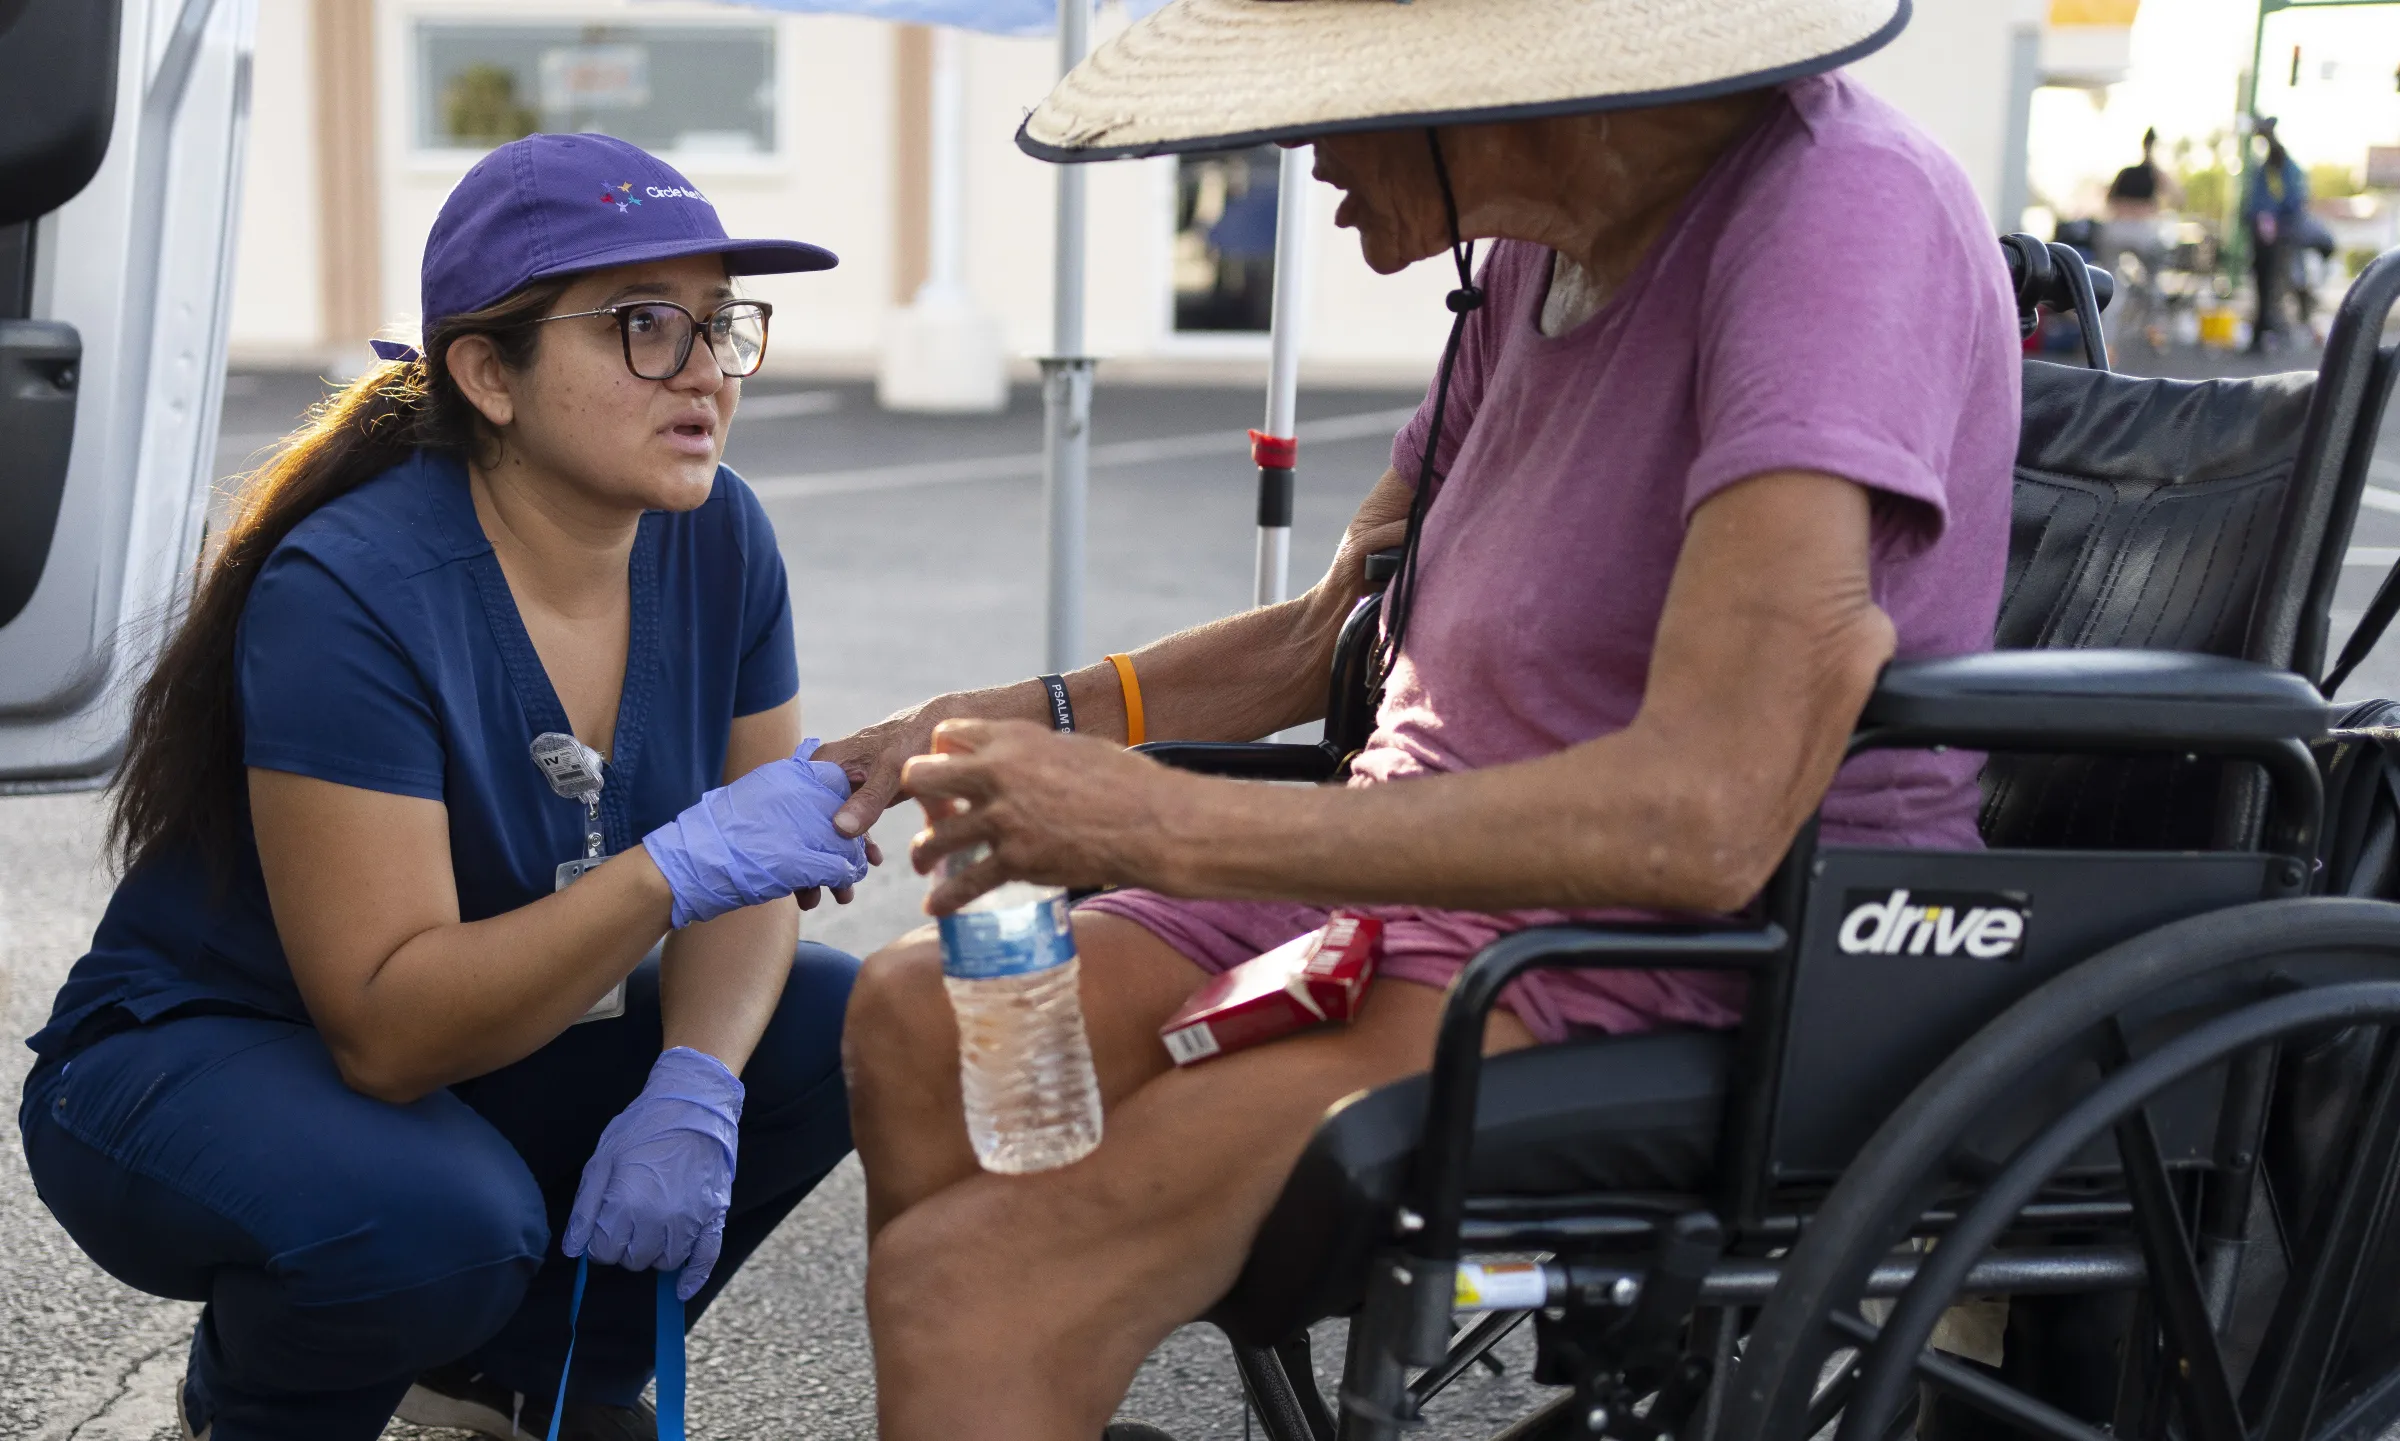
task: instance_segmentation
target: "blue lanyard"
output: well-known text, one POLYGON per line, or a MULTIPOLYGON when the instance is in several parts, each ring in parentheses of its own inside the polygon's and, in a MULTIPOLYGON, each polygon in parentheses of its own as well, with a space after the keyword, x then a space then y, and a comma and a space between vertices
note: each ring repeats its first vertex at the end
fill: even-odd
MULTIPOLYGON (((686 1371, 684 1305, 677 1293, 680 1269, 657 1272, 654 1370, 657 1384, 657 1435, 660 1441, 685 1441, 686 1371)), ((578 1257, 569 1315, 569 1341, 545 1441, 557 1441, 575 1346, 579 1315, 588 1276, 588 1258, 578 1257)))

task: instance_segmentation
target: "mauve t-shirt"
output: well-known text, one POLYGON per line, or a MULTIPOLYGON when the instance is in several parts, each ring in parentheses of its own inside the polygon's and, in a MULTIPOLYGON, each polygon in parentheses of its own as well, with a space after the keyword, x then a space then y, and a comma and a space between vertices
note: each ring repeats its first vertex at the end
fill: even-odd
MULTIPOLYGON (((1807 469, 1842 476, 1873 491, 1871 566, 1874 598, 1895 623, 1902 658, 1988 650, 2004 573, 2020 386, 2016 324, 2001 258, 1976 194, 1954 160, 1894 109, 1838 73, 1793 83, 1752 133, 1715 164, 1629 279, 1597 314, 1555 339, 1538 330, 1553 253, 1532 243, 1499 242, 1481 271, 1488 302, 1468 320, 1436 461, 1439 488, 1425 520, 1416 607, 1371 740, 1354 762, 1352 785, 1372 785, 1532 759, 1623 728, 1639 710, 1663 603, 1692 512, 1725 487, 1772 470, 1807 469)), ((1923 848, 1975 846, 1976 756, 1882 751, 1845 764, 1821 807, 1824 839, 1923 848)), ((1718 973, 1542 972, 1516 985, 1505 1002, 1545 1041, 1584 1027, 1626 1032, 1668 1024, 1726 1026, 1739 1019, 1741 981, 1718 973)), ((1188 901, 1128 890, 1085 902, 1142 924, 1212 971, 1322 924, 1323 910, 1284 902, 1188 901)), ((1626 918, 1625 910, 1471 912, 1385 905, 1384 976, 1442 986, 1476 950, 1503 932, 1568 919, 1626 918)), ((1417 477, 1431 397, 1393 444, 1394 469, 1417 477)))

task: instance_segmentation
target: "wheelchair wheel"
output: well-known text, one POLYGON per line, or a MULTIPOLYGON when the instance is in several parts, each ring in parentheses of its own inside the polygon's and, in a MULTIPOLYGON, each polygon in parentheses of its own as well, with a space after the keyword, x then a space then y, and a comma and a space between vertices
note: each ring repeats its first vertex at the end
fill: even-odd
POLYGON ((1781 1265, 1781 1280, 1752 1327, 1715 1436, 1800 1441, 1833 1424, 1837 1441, 1878 1441, 1892 1434, 1920 1393, 1973 1407, 2014 1433, 2070 1441, 2178 1436, 2188 1441, 2367 1441, 2400 1419, 2400 1322, 2392 1318, 2389 1209, 2400 1177, 2400 905, 2307 898, 2260 903, 2172 924, 2107 951, 2031 993, 1965 1045, 1891 1116, 1833 1188, 1781 1265), (2064 1259, 2052 1275, 2027 1258, 2063 1239, 2082 1257, 2118 1254, 2118 1302, 2107 1332, 2108 1395, 2080 1407, 2014 1384, 2011 1374, 1927 1349, 1937 1325, 1981 1263, 2019 1257, 2013 1274, 2035 1294, 2088 1294, 2064 1259), (2330 1121, 2288 1115, 2308 1056, 2343 1058, 2330 1121), (1878 1321, 1862 1303, 1873 1271, 1898 1259, 1914 1263, 1914 1277, 1878 1321), (2028 1223, 2027 1216, 2079 1215, 2071 1238, 2028 1223), (2301 1162, 2277 1167, 2272 1152, 2298 1135, 2301 1162), (2161 1143, 2170 1124, 2186 1139, 2161 1143))

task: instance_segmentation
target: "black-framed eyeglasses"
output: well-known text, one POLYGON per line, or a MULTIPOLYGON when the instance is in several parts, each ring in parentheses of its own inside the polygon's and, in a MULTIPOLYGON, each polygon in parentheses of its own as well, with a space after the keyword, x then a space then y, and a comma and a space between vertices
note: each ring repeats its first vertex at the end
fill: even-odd
POLYGON ((732 379, 752 376, 762 364, 772 310, 769 302, 745 299, 728 302, 702 318, 675 302, 659 300, 636 301, 579 312, 541 317, 538 323, 576 318, 608 316, 617 320, 627 368, 638 378, 663 382, 679 374, 688 362, 696 336, 704 335, 721 373, 732 379))

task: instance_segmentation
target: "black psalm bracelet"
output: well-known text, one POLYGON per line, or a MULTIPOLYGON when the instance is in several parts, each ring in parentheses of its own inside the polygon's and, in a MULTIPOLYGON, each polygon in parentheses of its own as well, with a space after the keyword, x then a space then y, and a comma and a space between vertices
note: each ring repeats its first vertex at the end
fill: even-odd
POLYGON ((1075 732, 1075 718, 1067 686, 1062 676, 1057 674, 1047 674, 1036 677, 1047 691, 1051 722, 1055 730, 1062 734, 1075 732))

